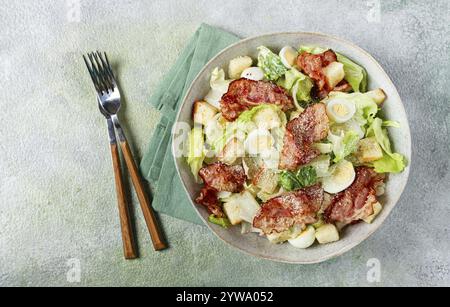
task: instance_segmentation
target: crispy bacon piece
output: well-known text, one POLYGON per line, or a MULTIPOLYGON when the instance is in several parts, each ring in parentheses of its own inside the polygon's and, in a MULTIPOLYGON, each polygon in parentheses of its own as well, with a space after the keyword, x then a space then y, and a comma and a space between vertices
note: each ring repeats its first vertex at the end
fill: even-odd
POLYGON ((351 91, 351 87, 349 83, 344 80, 337 86, 333 89, 328 83, 326 78, 323 72, 323 69, 332 63, 337 61, 337 57, 333 50, 328 50, 323 53, 319 54, 313 54, 306 52, 301 53, 297 59, 297 64, 300 69, 312 79, 314 80, 315 86, 312 92, 312 96, 319 99, 323 99, 327 96, 329 92, 333 90, 338 91, 345 91, 343 92, 351 91))
POLYGON ((201 191, 199 196, 196 200, 196 204, 197 203, 206 207, 210 213, 215 215, 215 216, 220 218, 225 216, 222 209, 219 203, 217 192, 217 190, 207 186, 205 186, 201 191))
POLYGON ((317 222, 317 214, 322 204, 324 192, 320 184, 293 192, 287 193, 281 196, 274 198, 263 204, 258 214, 255 218, 253 223, 254 227, 262 230, 265 234, 280 233, 285 231, 295 225, 300 225, 303 229, 307 224, 311 224, 317 222))
POLYGON ((247 179, 244 169, 241 165, 231 166, 219 162, 203 168, 199 171, 199 175, 203 180, 206 186, 214 189, 219 192, 227 192, 238 193, 242 191, 244 187, 244 184, 247 179))
POLYGON ((284 146, 281 154, 280 165, 280 169, 291 170, 295 170, 300 166, 310 162, 320 154, 320 152, 312 146, 314 142, 317 142, 323 139, 328 135, 329 129, 329 120, 326 114, 326 109, 324 104, 319 103, 309 107, 297 118, 288 123, 284 140, 284 146))
POLYGON ((351 85, 345 80, 343 80, 332 90, 334 91, 348 93, 352 91, 353 89, 351 85))
POLYGON ((373 214, 373 204, 377 202, 376 195, 376 189, 384 183, 385 175, 376 173, 373 169, 366 167, 360 167, 356 169, 356 178, 353 184, 346 190, 335 195, 332 199, 330 206, 326 209, 324 214, 325 220, 329 223, 339 222, 345 225, 353 223, 365 218, 373 214))
POLYGON ((294 136, 290 131, 286 131, 284 141, 283 149, 281 153, 280 163, 279 167, 280 169, 293 171, 297 169, 300 165, 304 165, 308 163, 321 154, 319 151, 310 145, 302 146, 303 145, 298 146, 294 136))
POLYGON ((255 106, 262 104, 275 104, 280 106, 283 111, 288 111, 294 108, 293 98, 289 95, 285 89, 269 82, 248 80, 249 79, 241 79, 234 81, 230 84, 228 92, 222 97, 221 104, 221 110, 224 117, 229 121, 233 121, 237 119, 241 113, 255 106))

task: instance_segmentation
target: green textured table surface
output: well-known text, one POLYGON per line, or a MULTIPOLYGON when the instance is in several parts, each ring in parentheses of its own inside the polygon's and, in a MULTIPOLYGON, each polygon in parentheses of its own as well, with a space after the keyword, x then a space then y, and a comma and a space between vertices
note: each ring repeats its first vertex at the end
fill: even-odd
POLYGON ((91 0, 51 1, 1 1, 0 36, 0 107, 0 285, 67 286, 92 285, 205 286, 402 285, 450 285, 450 236, 448 218, 450 211, 449 138, 450 18, 448 1, 328 1, 321 4, 317 1, 205 1, 95 1, 91 0), (202 22, 221 27, 242 37, 277 31, 320 31, 346 38, 366 49, 378 59, 396 84, 406 106, 413 134, 413 165, 409 184, 398 206, 376 234, 342 257, 319 265, 301 266, 274 263, 250 257, 228 247, 213 236, 208 229, 164 216, 160 217, 171 248, 161 253, 153 252, 147 231, 135 198, 133 200, 141 258, 135 261, 123 261, 113 176, 104 119, 99 115, 81 53, 95 49, 106 50, 119 66, 118 72, 126 100, 121 116, 137 157, 141 157, 160 115, 148 105, 148 98, 195 30, 202 22), (372 283, 371 267, 380 267, 380 283, 372 283))

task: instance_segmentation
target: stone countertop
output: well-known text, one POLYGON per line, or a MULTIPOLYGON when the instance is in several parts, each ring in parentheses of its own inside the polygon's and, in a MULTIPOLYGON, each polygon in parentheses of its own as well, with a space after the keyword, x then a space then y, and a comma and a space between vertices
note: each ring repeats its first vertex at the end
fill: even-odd
POLYGON ((240 1, 161 0, 157 1, 72 0, 68 1, 1 1, 0 35, 0 106, 0 286, 134 286, 378 286, 450 285, 450 235, 448 218, 450 214, 449 132, 450 74, 450 1, 320 1, 240 1), (133 197, 141 257, 135 261, 123 261, 115 193, 104 119, 98 113, 89 78, 81 58, 82 53, 95 49, 106 50, 120 66, 118 72, 127 102, 121 114, 137 157, 141 157, 160 115, 148 105, 148 98, 190 37, 202 22, 221 27, 242 37, 277 31, 319 31, 343 37, 369 51, 382 65, 394 81, 405 104, 413 135, 413 161, 409 184, 399 204, 379 230, 362 244, 343 256, 321 264, 304 266, 275 263, 250 257, 226 246, 206 228, 163 216, 162 220, 171 248, 161 253, 153 252, 147 231, 136 201, 133 197), (380 283, 372 283, 371 267, 380 264, 380 283))

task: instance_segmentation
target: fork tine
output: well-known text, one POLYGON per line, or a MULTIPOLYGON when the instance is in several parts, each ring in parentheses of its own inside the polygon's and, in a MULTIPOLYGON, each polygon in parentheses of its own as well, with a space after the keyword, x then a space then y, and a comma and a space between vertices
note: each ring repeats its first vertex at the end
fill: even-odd
POLYGON ((104 54, 107 66, 110 72, 110 73, 114 80, 115 80, 115 76, 113 72, 112 67, 109 62, 106 52, 104 54))
POLYGON ((103 53, 103 57, 101 53, 97 51, 98 56, 102 64, 102 66, 107 74, 110 82, 114 86, 116 82, 115 83, 115 78, 111 65, 110 65, 105 52, 103 53))
POLYGON ((87 56, 83 55, 84 60, 96 90, 99 95, 106 94, 110 92, 114 92, 117 85, 113 71, 108 59, 106 53, 100 53, 99 51, 95 51, 87 54, 87 56))
POLYGON ((83 55, 83 58, 90 75, 95 88, 97 92, 100 92, 96 77, 92 67, 92 62, 90 65, 90 61, 85 57, 87 56, 83 55))
POLYGON ((98 51, 95 53, 93 53, 97 66, 100 72, 100 76, 103 83, 106 87, 105 88, 106 92, 110 90, 112 92, 114 89, 114 84, 109 73, 109 68, 105 67, 106 65, 103 60, 100 53, 98 51))
POLYGON ((100 62, 97 57, 97 53, 92 52, 89 56, 90 59, 92 63, 94 71, 97 76, 97 80, 98 80, 100 86, 99 87, 101 91, 106 93, 108 92, 110 88, 109 83, 105 78, 104 70, 100 62))

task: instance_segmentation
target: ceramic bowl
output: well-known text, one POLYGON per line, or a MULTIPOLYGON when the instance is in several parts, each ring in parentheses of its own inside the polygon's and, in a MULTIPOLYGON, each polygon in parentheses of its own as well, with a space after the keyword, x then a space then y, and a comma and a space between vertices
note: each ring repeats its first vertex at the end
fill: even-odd
MULTIPOLYGON (((221 67, 226 70, 229 61, 237 56, 248 55, 257 58, 257 47, 264 45, 276 51, 287 45, 295 47, 302 45, 312 45, 330 48, 350 58, 361 65, 367 70, 369 77, 369 89, 382 88, 386 93, 388 97, 383 109, 386 118, 400 122, 401 129, 390 129, 390 136, 395 149, 411 161, 411 137, 406 113, 400 97, 393 83, 383 69, 371 55, 357 46, 345 40, 328 35, 313 33, 297 32, 293 33, 274 33, 245 39, 229 47, 208 62, 192 83, 177 116, 177 122, 193 124, 191 117, 193 103, 204 98, 210 89, 209 84, 211 73, 215 67, 221 67)), ((326 245, 317 244, 310 248, 305 250, 296 249, 289 244, 277 245, 271 244, 267 239, 254 234, 241 235, 241 227, 234 227, 227 230, 207 222, 209 214, 202 206, 197 206, 193 201, 197 196, 201 186, 195 182, 188 166, 183 158, 175 158, 177 170, 192 205, 206 224, 217 237, 234 247, 248 254, 270 260, 289 263, 306 264, 319 263, 343 254, 359 244, 366 239, 378 229, 386 219, 397 203, 406 185, 409 173, 409 166, 402 173, 389 176, 386 187, 386 195, 379 200, 385 207, 373 224, 360 223, 346 228, 338 242, 326 245)), ((174 142, 172 146, 173 152, 178 145, 174 142)))

